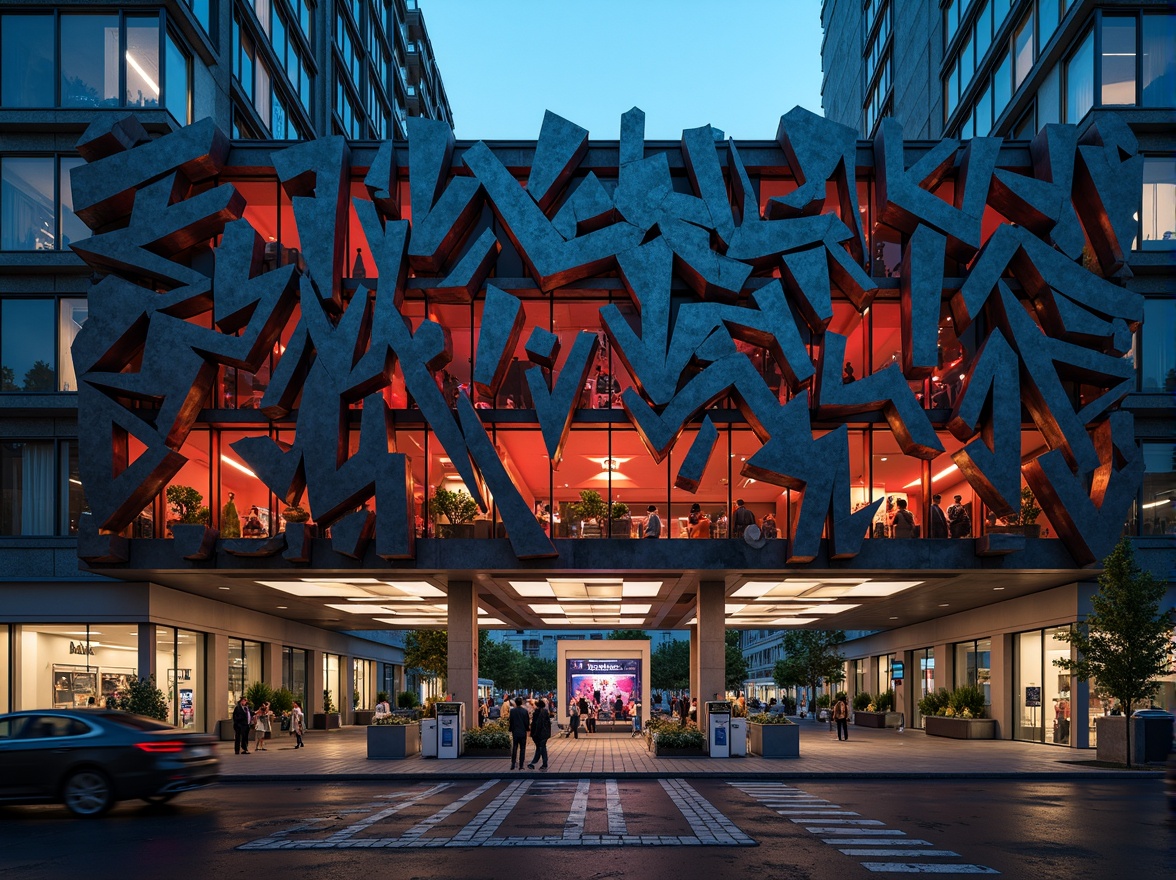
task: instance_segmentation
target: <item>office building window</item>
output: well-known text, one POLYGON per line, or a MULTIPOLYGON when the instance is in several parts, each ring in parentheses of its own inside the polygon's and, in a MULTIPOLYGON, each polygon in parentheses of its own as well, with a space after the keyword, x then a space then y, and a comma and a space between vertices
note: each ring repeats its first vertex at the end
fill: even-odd
POLYGON ((0 301, 0 391, 48 392, 57 391, 54 342, 54 300, 47 298, 8 298, 0 301))
POLYGON ((1176 447, 1170 442, 1143 442, 1144 474, 1142 492, 1142 534, 1147 535, 1171 535, 1176 533, 1176 447))
POLYGON ((126 48, 123 54, 126 60, 125 81, 125 106, 144 108, 159 106, 161 96, 159 15, 147 16, 127 16, 126 21, 126 48))
POLYGON ((1043 53, 1059 22, 1061 5, 1059 0, 1038 0, 1037 13, 1038 45, 1038 52, 1043 53))
POLYGON ((1145 299, 1144 319, 1136 352, 1136 367, 1140 376, 1140 389, 1145 392, 1176 392, 1176 311, 1176 299, 1169 297, 1145 299))
POLYGON ((1015 75, 1015 88, 1020 86, 1032 67, 1034 59, 1034 21, 1032 7, 1018 26, 1014 37, 1015 75))
POLYGON ((189 99, 191 74, 189 58, 179 46, 173 36, 168 32, 165 42, 166 62, 165 105, 175 119, 183 125, 191 122, 190 104, 189 99))
POLYGON ((58 391, 77 391, 77 384, 71 352, 73 342, 88 316, 88 301, 84 298, 62 298, 58 305, 58 391))
POLYGON ((52 107, 55 103, 54 20, 52 14, 10 14, 0 16, 0 104, 6 107, 52 107))
POLYGON ((89 229, 73 215, 69 172, 83 161, 76 157, 28 156, 0 157, 0 251, 19 251, 68 249, 69 244, 88 237, 89 229))
POLYGON ((1140 246, 1142 250, 1167 250, 1176 248, 1176 157, 1149 157, 1145 158, 1144 167, 1141 214, 1140 246))
POLYGON ((64 14, 60 18, 61 45, 70 47, 67 52, 63 52, 60 65, 61 79, 61 94, 60 105, 64 107, 90 107, 117 106, 119 99, 119 67, 118 63, 119 19, 116 14, 92 15, 64 14))
POLYGON ((69 482, 77 479, 77 441, 29 440, 5 440, 0 446, 0 536, 44 536, 77 534, 77 521, 84 510, 80 484, 69 482))
POLYGON ((1176 105, 1176 52, 1172 51, 1176 43, 1176 15, 1144 15, 1142 19, 1142 57, 1141 61, 1142 105, 1148 107, 1171 107, 1176 105))
POLYGON ((1069 124, 1077 124, 1093 106, 1094 98, 1094 56, 1093 31, 1090 30, 1066 63, 1066 115, 1064 121, 1069 124))
POLYGON ((1136 103, 1136 17, 1116 16, 1103 16, 1101 28, 1101 103, 1105 105, 1132 105, 1136 103))

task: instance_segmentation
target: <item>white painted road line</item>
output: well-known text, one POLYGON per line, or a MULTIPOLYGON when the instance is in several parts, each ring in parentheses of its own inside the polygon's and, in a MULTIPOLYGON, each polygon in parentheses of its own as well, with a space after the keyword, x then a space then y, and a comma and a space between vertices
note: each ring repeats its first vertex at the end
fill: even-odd
POLYGON ((470 841, 487 839, 491 837, 531 785, 530 779, 509 782, 504 791, 497 796, 469 822, 455 834, 448 845, 468 845, 470 841))
POLYGON ((930 842, 923 840, 905 838, 901 839, 868 837, 861 838, 824 838, 823 843, 839 846, 853 845, 876 846, 891 846, 895 847, 906 846, 932 846, 930 842))
POLYGON ((608 834, 613 835, 627 835, 627 828, 616 779, 609 779, 605 781, 606 799, 606 806, 608 826, 608 834))
POLYGON ((587 811, 590 786, 590 779, 581 779, 578 784, 568 816, 566 820, 563 835, 564 839, 579 839, 584 834, 585 819, 587 811))
POLYGON ((873 872, 886 873, 943 874, 993 875, 1001 873, 986 866, 971 864, 932 864, 910 863, 862 862, 862 866, 873 872))
POLYGON ((910 849, 860 848, 844 848, 839 851, 848 856, 858 856, 915 857, 919 858, 928 857, 960 858, 959 854, 949 850, 910 849))

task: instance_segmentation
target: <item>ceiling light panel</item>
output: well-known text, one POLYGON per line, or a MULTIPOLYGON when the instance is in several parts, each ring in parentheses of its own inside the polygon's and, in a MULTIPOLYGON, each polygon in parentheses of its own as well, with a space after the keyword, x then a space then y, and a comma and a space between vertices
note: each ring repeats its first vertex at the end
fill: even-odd
POLYGON ((317 598, 344 598, 348 597, 365 598, 372 598, 371 594, 367 591, 358 586, 340 582, 317 582, 313 583, 294 581, 257 581, 258 584, 295 596, 317 598))
POLYGON ((509 581, 510 585, 518 596, 524 598, 536 598, 553 599, 555 596, 550 584, 545 581, 535 582, 529 582, 509 581))

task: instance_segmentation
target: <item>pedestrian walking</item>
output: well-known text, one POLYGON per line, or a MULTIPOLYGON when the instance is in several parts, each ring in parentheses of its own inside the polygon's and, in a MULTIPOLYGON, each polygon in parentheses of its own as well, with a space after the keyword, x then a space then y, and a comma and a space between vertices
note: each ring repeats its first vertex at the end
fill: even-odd
POLYGON ((510 709, 508 717, 508 725, 512 738, 511 770, 516 769, 516 753, 517 755, 517 768, 522 771, 526 753, 526 739, 530 724, 530 717, 521 697, 516 697, 514 707, 510 709))
POLYGON ((535 751, 532 759, 527 765, 529 769, 535 769, 536 763, 542 759, 541 770, 547 770, 548 763, 547 743, 551 734, 551 721, 545 700, 539 698, 536 702, 536 708, 531 721, 531 737, 535 745, 535 751))
POLYGON ((254 728, 255 732, 255 750, 261 751, 267 750, 265 741, 271 737, 272 723, 272 713, 269 702, 264 702, 255 714, 254 728))
POLYGON ((587 732, 595 735, 598 716, 598 706, 594 703, 589 705, 589 709, 586 722, 587 728, 587 732))
POLYGON ((572 701, 570 708, 570 724, 572 737, 578 740, 581 723, 581 717, 578 702, 572 701))
POLYGON ((848 741, 848 707, 845 693, 839 693, 838 698, 833 708, 833 718, 835 722, 837 731, 837 737, 839 741, 848 741))
POLYGON ((305 716, 300 701, 294 701, 290 719, 290 734, 294 736, 296 740, 295 750, 304 746, 303 739, 305 716))

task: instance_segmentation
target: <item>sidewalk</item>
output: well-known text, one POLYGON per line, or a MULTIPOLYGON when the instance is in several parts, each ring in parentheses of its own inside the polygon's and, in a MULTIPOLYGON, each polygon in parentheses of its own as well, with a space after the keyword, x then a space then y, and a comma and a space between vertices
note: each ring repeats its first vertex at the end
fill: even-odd
MULTIPOLYGON (((800 759, 765 759, 751 756, 726 759, 694 758, 655 758, 646 748, 645 739, 624 733, 583 734, 579 740, 554 738, 548 744, 550 762, 547 777, 602 778, 757 778, 761 779, 970 778, 1065 779, 1118 778, 1146 779, 1163 775, 1163 767, 1146 770, 1105 770, 1084 764, 1095 760, 1096 752, 1012 741, 966 741, 927 736, 922 730, 897 731, 850 727, 850 740, 840 743, 827 723, 802 721, 800 759)), ((467 779, 497 778, 509 772, 509 758, 466 758, 439 760, 418 755, 402 760, 367 760, 365 727, 350 727, 335 731, 309 731, 304 749, 294 751, 292 739, 278 733, 264 752, 235 756, 228 742, 220 745, 222 783, 285 781, 467 779)))

